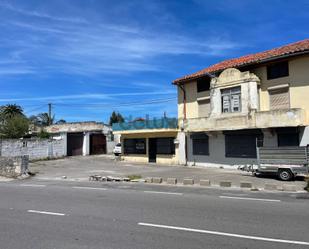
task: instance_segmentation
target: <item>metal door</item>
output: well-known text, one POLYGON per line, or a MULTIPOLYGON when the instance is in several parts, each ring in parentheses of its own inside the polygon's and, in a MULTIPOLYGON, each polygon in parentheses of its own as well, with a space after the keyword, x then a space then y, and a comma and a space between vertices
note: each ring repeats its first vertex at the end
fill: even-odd
POLYGON ((91 134, 90 137, 90 153, 91 155, 100 154, 106 154, 106 136, 103 134, 91 134))
POLYGON ((67 136, 67 155, 69 156, 73 156, 82 155, 83 153, 83 142, 84 138, 83 133, 68 133, 67 136))
POLYGON ((148 149, 149 147, 148 152, 149 162, 156 162, 157 148, 157 142, 156 138, 149 138, 149 144, 148 149))

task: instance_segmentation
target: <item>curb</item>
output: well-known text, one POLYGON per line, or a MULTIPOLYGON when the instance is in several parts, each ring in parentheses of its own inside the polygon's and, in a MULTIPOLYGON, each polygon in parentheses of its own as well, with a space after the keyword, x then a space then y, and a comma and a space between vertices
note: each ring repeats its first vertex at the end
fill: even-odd
POLYGON ((131 181, 127 178, 114 177, 108 176, 107 177, 95 175, 89 177, 89 181, 113 181, 118 182, 122 181, 127 182, 137 182, 141 183, 142 182, 148 184, 157 184, 155 185, 164 184, 178 186, 198 186, 207 188, 215 187, 219 187, 223 189, 234 188, 238 188, 242 190, 257 191, 263 190, 266 191, 272 191, 270 192, 276 191, 293 193, 299 192, 303 192, 303 190, 299 190, 296 185, 290 184, 283 184, 265 183, 263 188, 258 188, 254 186, 252 182, 248 181, 242 181, 237 185, 233 184, 233 182, 229 180, 222 180, 215 184, 208 179, 201 179, 197 182, 192 178, 185 178, 180 180, 175 177, 169 177, 164 182, 163 177, 147 177, 143 179, 131 180, 131 181))
POLYGON ((264 184, 264 187, 260 188, 255 187, 252 182, 248 181, 241 181, 238 186, 233 185, 232 181, 227 180, 221 181, 217 184, 213 184, 209 179, 200 179, 199 182, 195 182, 193 178, 184 178, 183 181, 178 181, 178 179, 176 178, 167 178, 165 182, 164 182, 160 176, 160 180, 154 181, 147 181, 152 177, 148 177, 144 179, 146 179, 146 183, 160 184, 165 183, 169 185, 171 185, 180 186, 179 183, 183 183, 181 185, 186 186, 193 186, 210 187, 231 188, 235 188, 235 187, 239 188, 243 190, 258 191, 264 190, 265 191, 292 192, 302 192, 302 190, 298 190, 296 185, 290 184, 270 184, 268 183, 264 184))

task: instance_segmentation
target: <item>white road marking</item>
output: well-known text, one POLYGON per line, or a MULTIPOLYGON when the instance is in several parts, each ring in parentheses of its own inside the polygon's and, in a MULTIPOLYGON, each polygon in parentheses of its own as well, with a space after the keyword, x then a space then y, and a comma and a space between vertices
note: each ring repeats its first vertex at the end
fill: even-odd
POLYGON ((92 190, 108 190, 104 188, 89 187, 75 186, 71 188, 75 189, 79 189, 92 190))
POLYGON ((205 234, 209 234, 221 236, 233 237, 237 238, 255 240, 271 242, 283 243, 290 244, 305 245, 309 246, 309 242, 301 241, 287 240, 272 238, 265 237, 251 236, 238 234, 228 233, 216 231, 205 230, 188 228, 184 227, 171 226, 155 224, 147 223, 138 223, 138 225, 143 226, 161 228, 174 230, 190 232, 193 232, 205 234))
POLYGON ((67 214, 62 213, 58 213, 45 211, 31 210, 26 211, 30 213, 44 214, 49 215, 60 216, 64 216, 67 214))
POLYGON ((183 195, 183 193, 170 192, 166 192, 152 191, 144 191, 142 192, 149 193, 159 194, 174 195, 183 195))
POLYGON ((27 187, 46 187, 46 185, 34 184, 20 184, 20 186, 27 187))
POLYGON ((257 201, 272 202, 281 202, 281 200, 275 199, 268 199, 254 198, 244 197, 228 196, 219 196, 219 198, 228 199, 233 199, 244 200, 257 201))

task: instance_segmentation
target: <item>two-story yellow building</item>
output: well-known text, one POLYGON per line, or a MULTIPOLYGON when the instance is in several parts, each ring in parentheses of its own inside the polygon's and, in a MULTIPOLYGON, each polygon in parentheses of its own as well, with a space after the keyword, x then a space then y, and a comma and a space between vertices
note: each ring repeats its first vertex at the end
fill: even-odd
POLYGON ((302 41, 256 54, 247 55, 239 58, 224 61, 192 74, 176 79, 173 83, 178 87, 178 99, 179 137, 186 137, 180 141, 185 142, 186 154, 179 162, 184 164, 212 166, 225 165, 256 164, 256 145, 277 147, 286 146, 307 146, 309 142, 309 39, 302 41))

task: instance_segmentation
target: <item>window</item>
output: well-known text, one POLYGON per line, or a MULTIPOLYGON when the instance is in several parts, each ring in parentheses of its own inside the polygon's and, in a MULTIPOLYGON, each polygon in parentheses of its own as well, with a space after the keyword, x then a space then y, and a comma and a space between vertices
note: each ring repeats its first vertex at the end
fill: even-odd
POLYGON ((171 155, 175 154, 175 148, 174 139, 176 138, 170 137, 166 138, 158 138, 156 139, 157 143, 157 154, 167 154, 171 155))
POLYGON ((146 139, 124 139, 124 154, 146 154, 146 139))
POLYGON ((297 128, 279 128, 275 131, 277 131, 278 143, 278 147, 291 146, 299 146, 299 132, 297 128))
POLYGON ((204 78, 197 79, 197 92, 199 92, 208 91, 210 88, 210 81, 211 81, 210 77, 202 77, 204 78))
POLYGON ((198 113, 199 117, 205 117, 209 116, 210 110, 210 99, 207 99, 203 100, 198 100, 198 113))
POLYGON ((289 70, 288 61, 284 61, 286 62, 283 62, 272 64, 268 66, 267 67, 267 79, 269 80, 278 78, 283 77, 289 76, 289 70))
POLYGON ((226 157, 241 158, 257 158, 256 151, 257 142, 259 146, 262 145, 263 135, 261 131, 257 130, 251 130, 253 131, 248 130, 248 131, 237 132, 233 132, 225 133, 225 143, 226 157))
POLYGON ((226 89, 221 90, 222 106, 222 111, 223 113, 234 112, 240 112, 241 110, 241 86, 237 87, 226 89))
POLYGON ((275 90, 269 90, 270 109, 273 110, 282 109, 286 109, 290 108, 290 107, 289 88, 287 87, 284 88, 275 90))
POLYGON ((193 150, 193 155, 209 155, 209 137, 204 133, 197 133, 192 135, 191 135, 193 150))

